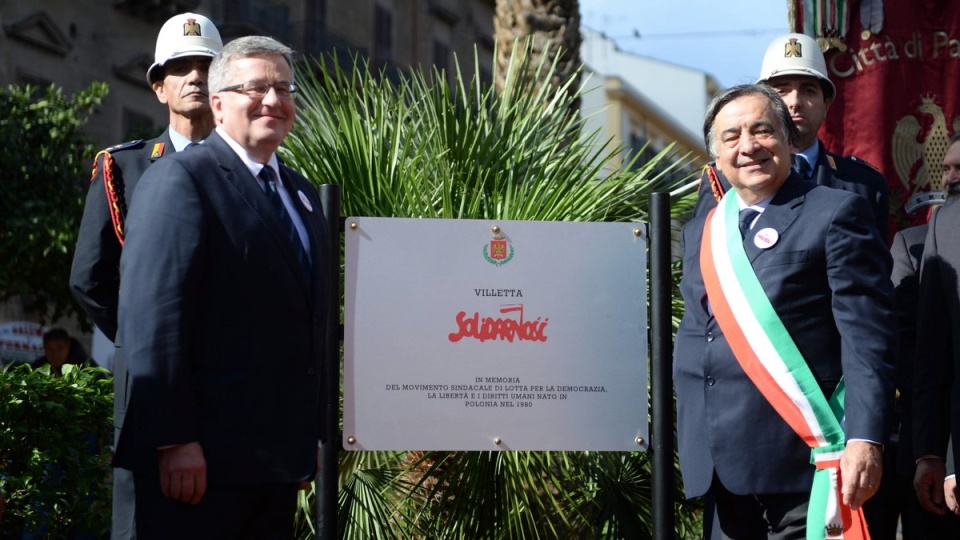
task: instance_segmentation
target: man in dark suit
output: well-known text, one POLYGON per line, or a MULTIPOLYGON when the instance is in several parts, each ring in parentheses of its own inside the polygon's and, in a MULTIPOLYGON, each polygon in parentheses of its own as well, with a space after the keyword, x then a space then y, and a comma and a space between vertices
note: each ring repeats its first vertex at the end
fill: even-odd
POLYGON ((802 538, 808 522, 831 531, 840 525, 841 515, 808 506, 815 467, 811 465, 811 454, 817 455, 817 469, 839 471, 843 490, 835 495, 863 522, 857 510, 875 493, 882 473, 882 445, 892 404, 896 332, 889 255, 862 197, 819 186, 793 172, 790 150, 798 136, 789 111, 775 91, 765 85, 743 85, 718 94, 708 108, 704 129, 705 142, 732 187, 714 211, 694 218, 683 228, 684 275, 680 286, 686 309, 676 337, 674 373, 677 397, 680 462, 687 497, 711 495, 716 502, 721 530, 730 538, 802 538), (736 226, 741 209, 742 231, 736 226), (833 407, 842 400, 844 411, 833 407))
MULTIPOLYGON (((798 173, 820 185, 857 193, 868 202, 874 222, 884 240, 888 240, 889 216, 889 199, 886 181, 882 174, 870 165, 854 156, 845 157, 828 152, 817 136, 837 91, 828 77, 824 57, 815 40, 804 34, 787 34, 775 38, 769 45, 763 60, 758 82, 774 87, 786 103, 800 136, 794 148, 798 173)), ((695 215, 702 215, 715 206, 718 200, 729 188, 729 182, 712 162, 705 169, 701 179, 695 215)))
POLYGON ((956 374, 960 366, 960 349, 955 342, 960 326, 960 282, 957 277, 960 266, 960 250, 957 246, 956 236, 960 220, 960 205, 955 196, 960 190, 960 140, 955 136, 943 160, 943 187, 948 200, 931 218, 924 246, 917 314, 917 345, 914 366, 912 415, 913 454, 917 458, 914 485, 921 505, 930 512, 941 515, 949 511, 959 515, 955 477, 946 479, 946 473, 955 471, 960 445, 953 444, 952 452, 948 452, 948 441, 960 438, 960 387, 956 374))
POLYGON ((115 465, 134 471, 136 482, 138 536, 145 538, 291 538, 298 483, 314 478, 322 425, 320 380, 324 337, 324 263, 329 251, 319 194, 309 181, 279 162, 275 152, 295 123, 295 88, 290 49, 270 38, 251 35, 228 43, 210 66, 211 104, 217 127, 202 145, 158 161, 143 176, 131 208, 121 266, 121 288, 119 310, 119 334, 130 362, 129 407, 116 452, 115 465))
MULTIPOLYGON (((207 71, 212 58, 223 47, 219 31, 207 17, 192 13, 185 13, 169 18, 158 33, 154 62, 145 74, 160 103, 167 105, 170 125, 159 137, 149 140, 137 140, 117 145, 100 152, 94 160, 91 184, 88 191, 70 276, 70 285, 73 295, 99 330, 111 341, 116 342, 120 270, 119 266, 128 208, 141 175, 148 167, 159 159, 203 140, 214 128, 207 87, 207 71)), ((113 479, 113 503, 112 536, 114 540, 135 538, 133 477, 121 469, 115 472, 113 479)), ((113 372, 115 392, 114 409, 115 439, 126 413, 126 364, 118 347, 109 366, 113 372)))

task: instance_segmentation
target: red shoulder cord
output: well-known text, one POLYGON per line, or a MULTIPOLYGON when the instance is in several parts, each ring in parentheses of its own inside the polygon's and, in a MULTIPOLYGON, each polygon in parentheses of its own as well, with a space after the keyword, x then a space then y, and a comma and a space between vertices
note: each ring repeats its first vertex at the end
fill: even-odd
POLYGON ((111 154, 105 150, 97 154, 94 160, 91 181, 96 177, 97 171, 97 166, 100 156, 103 155, 103 173, 105 193, 108 203, 111 219, 115 233, 122 247, 124 244, 124 227, 122 206, 123 202, 117 186, 113 173, 113 159, 111 154))

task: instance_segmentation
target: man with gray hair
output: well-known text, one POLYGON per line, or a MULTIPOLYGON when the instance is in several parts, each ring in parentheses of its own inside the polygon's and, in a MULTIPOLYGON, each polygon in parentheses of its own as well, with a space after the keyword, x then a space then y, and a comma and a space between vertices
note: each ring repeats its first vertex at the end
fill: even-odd
POLYGON ((822 531, 826 538, 856 529, 865 530, 861 507, 876 491, 882 472, 882 445, 892 404, 896 331, 889 256, 863 197, 816 185, 792 169, 791 151, 799 136, 786 105, 774 89, 764 85, 742 85, 719 93, 709 105, 704 126, 705 142, 731 187, 713 210, 692 219, 683 229, 683 277, 680 286, 686 308, 675 342, 674 377, 677 395, 680 462, 687 497, 710 495, 716 502, 720 526, 726 538, 803 538, 806 530, 822 531))
MULTIPOLYGON (((885 178, 872 166, 853 156, 846 157, 829 152, 818 138, 818 133, 825 120, 830 106, 836 97, 836 88, 829 78, 826 61, 816 41, 806 34, 791 33, 776 37, 770 42, 763 58, 758 82, 774 88, 786 104, 792 121, 797 127, 799 135, 794 147, 793 168, 802 176, 820 185, 857 193, 867 201, 872 211, 873 220, 884 240, 888 240, 889 198, 885 178)), ((729 187, 729 183, 712 163, 704 168, 695 214, 700 215, 712 208, 729 187)))
POLYGON ((159 161, 144 174, 133 203, 121 265, 121 281, 137 285, 120 290, 120 332, 130 363, 129 407, 113 464, 134 471, 136 487, 138 536, 144 538, 291 538, 299 483, 313 479, 318 465, 318 442, 323 432, 320 377, 324 346, 324 260, 330 255, 320 198, 313 184, 278 160, 276 150, 292 128, 296 113, 292 50, 270 38, 252 35, 229 42, 210 64, 209 77, 215 129, 203 145, 159 161))

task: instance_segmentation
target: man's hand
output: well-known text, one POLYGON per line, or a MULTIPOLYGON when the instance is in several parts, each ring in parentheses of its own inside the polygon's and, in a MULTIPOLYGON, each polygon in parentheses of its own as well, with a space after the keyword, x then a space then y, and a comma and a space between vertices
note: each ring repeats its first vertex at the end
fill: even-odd
POLYGON ((956 476, 952 476, 944 481, 944 496, 946 505, 949 510, 955 514, 960 515, 960 506, 958 506, 958 502, 957 483, 956 476))
POLYGON ((944 491, 945 473, 945 465, 943 460, 937 457, 921 458, 917 463, 913 483, 918 499, 922 507, 930 512, 940 515, 945 513, 944 491))
POLYGON ((205 494, 206 488, 206 464, 202 449, 197 441, 158 450, 161 491, 165 496, 191 504, 197 504, 205 494))
POLYGON ((840 466, 842 482, 842 494, 843 502, 853 510, 857 510, 878 491, 882 475, 882 449, 880 445, 864 441, 849 441, 846 446, 841 459, 840 466))

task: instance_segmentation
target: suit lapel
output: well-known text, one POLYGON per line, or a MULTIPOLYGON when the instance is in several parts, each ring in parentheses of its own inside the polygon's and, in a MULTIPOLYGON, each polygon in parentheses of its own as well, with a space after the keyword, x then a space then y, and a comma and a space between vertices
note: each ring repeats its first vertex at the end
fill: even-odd
POLYGON ((748 259, 752 263, 762 254, 775 248, 797 218, 802 208, 806 194, 813 185, 808 181, 803 179, 792 171, 790 176, 757 220, 753 227, 744 238, 744 246, 748 259), (773 229, 778 234, 778 241, 769 247, 759 247, 755 240, 757 233, 765 229, 773 229))
MULTIPOLYGON (((252 175, 244 162, 217 133, 213 132, 206 140, 205 145, 209 145, 214 152, 223 171, 225 180, 232 186, 253 211, 261 224, 275 241, 280 252, 283 263, 290 268, 298 284, 309 298, 313 299, 312 287, 301 265, 285 228, 256 178, 252 175)), ((290 188, 292 197, 297 198, 296 189, 290 188)), ((305 225, 311 220, 303 219, 305 225)), ((311 245, 315 241, 311 237, 311 245)))

